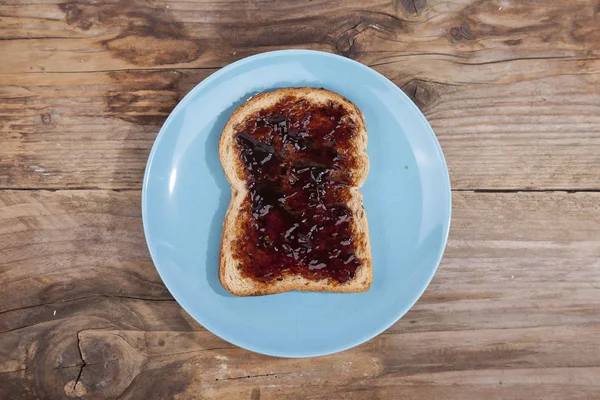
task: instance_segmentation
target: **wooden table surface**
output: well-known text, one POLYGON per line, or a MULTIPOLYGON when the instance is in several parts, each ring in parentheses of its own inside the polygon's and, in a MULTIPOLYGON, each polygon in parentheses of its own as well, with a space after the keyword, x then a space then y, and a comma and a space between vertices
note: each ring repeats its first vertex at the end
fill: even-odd
POLYGON ((600 2, 596 0, 337 0, 238 1, 148 0, 7 0, 0 2, 0 320, 0 399, 329 399, 600 399, 600 2), (162 283, 149 256, 142 231, 140 192, 147 155, 165 117, 190 89, 219 68, 254 53, 285 48, 309 48, 337 53, 371 66, 403 89, 425 113, 442 145, 449 166, 453 190, 453 220, 448 246, 439 270, 424 295, 407 315, 382 335, 351 350, 317 359, 280 359, 254 354, 229 344, 203 329, 178 306, 162 283))

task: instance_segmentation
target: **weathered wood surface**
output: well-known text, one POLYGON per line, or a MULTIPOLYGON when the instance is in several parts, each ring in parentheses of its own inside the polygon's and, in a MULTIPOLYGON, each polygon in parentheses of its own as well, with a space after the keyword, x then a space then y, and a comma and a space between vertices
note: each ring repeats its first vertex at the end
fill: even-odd
POLYGON ((98 1, 7 0, 0 3, 0 188, 0 399, 120 398, 241 399, 600 399, 600 3, 596 0, 509 0, 281 1, 277 2, 128 0, 98 1), (139 191, 147 155, 160 126, 173 107, 193 86, 219 68, 244 56, 281 48, 311 48, 338 53, 374 67, 404 90, 424 112, 441 142, 451 173, 454 206, 451 236, 444 261, 425 295, 403 319, 376 339, 347 352, 310 360, 275 359, 241 350, 210 334, 183 312, 164 287, 149 258, 141 226, 139 191))
POLYGON ((417 0, 386 2, 343 1, 259 2, 153 2, 125 0, 103 3, 85 1, 65 2, 0 3, 0 35, 7 39, 0 44, 4 59, 0 74, 0 131, 3 136, 3 156, 0 160, 0 188, 139 188, 145 160, 158 129, 167 114, 191 87, 221 66, 250 54, 281 48, 304 47, 337 52, 372 66, 405 90, 426 113, 444 148, 455 189, 600 189, 600 32, 597 0, 527 2, 502 0, 449 2, 417 0))
POLYGON ((340 354, 309 360, 284 360, 253 354, 220 340, 191 320, 167 294, 144 249, 138 191, 6 191, 0 192, 0 278, 4 289, 0 293, 0 398, 58 398, 78 395, 84 398, 165 398, 242 399, 351 398, 478 399, 491 396, 496 398, 591 399, 600 396, 600 193, 454 193, 454 222, 446 256, 428 291, 411 311, 383 335, 355 349, 340 354))
MULTIPOLYGON (((214 70, 167 70, 161 71, 132 71, 11 75, 0 73, 0 84, 6 95, 0 99, 0 133, 3 137, 0 164, 0 188, 106 188, 117 189, 140 188, 147 156, 161 124, 178 101, 198 82, 214 70)), ((404 89, 425 112, 443 147, 450 170, 453 189, 600 189, 600 73, 595 75, 567 75, 512 82, 501 85, 469 84, 455 86, 419 80, 395 79, 404 89)))

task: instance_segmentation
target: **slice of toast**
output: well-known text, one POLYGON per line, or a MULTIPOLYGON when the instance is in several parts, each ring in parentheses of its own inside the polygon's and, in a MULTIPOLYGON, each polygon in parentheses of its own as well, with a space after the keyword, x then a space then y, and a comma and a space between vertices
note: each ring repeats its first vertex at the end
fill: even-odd
MULTIPOLYGON (((256 95, 235 110, 223 130, 219 143, 219 156, 227 178, 231 184, 232 196, 223 225, 219 266, 219 278, 224 288, 232 294, 242 296, 274 294, 294 290, 305 291, 360 292, 368 290, 372 280, 372 263, 367 220, 359 188, 365 180, 369 169, 366 126, 363 114, 353 103, 341 96, 325 89, 303 88, 285 88, 256 95), (293 162, 307 162, 301 153, 303 148, 294 141, 297 151, 285 141, 292 134, 310 141, 310 154, 331 154, 339 163, 328 169, 312 168, 309 198, 313 199, 315 193, 323 187, 322 193, 335 199, 344 201, 342 205, 333 204, 307 203, 305 209, 296 204, 291 211, 273 209, 286 215, 273 224, 260 220, 272 207, 255 209, 261 205, 255 202, 270 196, 269 192, 256 195, 256 178, 268 182, 271 191, 286 187, 289 173, 289 182, 295 182, 298 175, 308 168, 295 168, 293 162), (313 226, 308 234, 302 237, 302 247, 291 249, 286 258, 277 253, 289 234, 289 230, 306 221, 300 215, 319 215, 312 217, 328 220, 329 214, 340 209, 343 216, 336 221, 313 226), (253 157, 258 153, 257 147, 249 154, 243 139, 249 129, 255 129, 251 139, 254 146, 274 152, 249 167, 248 154, 253 157), (325 229, 328 234, 320 239, 330 249, 343 248, 346 259, 337 259, 332 249, 327 258, 317 239, 312 244, 307 237, 318 237, 318 230, 325 229), (272 175, 256 175, 259 168, 282 168, 272 161, 275 156, 283 167, 288 160, 293 172, 279 169, 272 175), (333 120, 338 117, 337 124, 330 135, 316 137, 328 122, 327 118, 333 120), (351 233, 351 240, 335 242, 338 224, 351 233), (312 171, 323 171, 329 174, 322 182, 317 179, 312 171), (320 254, 320 258, 332 261, 318 264, 310 254, 320 254), (269 265, 268 260, 276 260, 285 260, 284 265, 269 265), (300 133, 287 131, 300 125, 306 129, 300 133), (271 230, 271 235, 259 236, 265 227, 271 230), (266 141, 261 142, 262 132, 268 132, 266 141), (351 248, 339 247, 349 243, 351 248), (267 178, 280 180, 275 183, 267 178), (279 152, 274 151, 279 143, 279 152)), ((276 207, 297 193, 288 196, 280 195, 279 202, 271 203, 276 207)), ((309 160, 307 165, 319 165, 313 160, 309 160)))

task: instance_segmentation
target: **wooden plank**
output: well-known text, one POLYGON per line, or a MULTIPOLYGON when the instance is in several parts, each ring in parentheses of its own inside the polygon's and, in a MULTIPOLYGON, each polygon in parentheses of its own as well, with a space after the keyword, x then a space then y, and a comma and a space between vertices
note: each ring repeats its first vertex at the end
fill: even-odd
MULTIPOLYGON (((98 188, 115 189, 140 188, 147 157, 162 122, 177 103, 191 88, 215 70, 166 70, 55 74, 0 75, 0 84, 4 93, 0 101, 0 188, 98 188)), ((440 140, 450 169, 453 189, 543 189, 600 190, 600 74, 594 75, 568 75, 496 85, 482 84, 449 85, 399 76, 395 81, 422 109, 440 140)))
POLYGON ((456 189, 543 189, 592 190, 600 188, 600 75, 566 76, 529 80, 502 85, 468 85, 457 87, 435 84, 425 81, 414 81, 405 87, 409 94, 414 86, 413 98, 421 107, 441 142, 450 171, 452 187, 456 189))
POLYGON ((600 190, 600 72, 597 4, 595 0, 547 1, 542 5, 524 2, 462 0, 454 2, 397 0, 393 2, 346 2, 312 1, 310 7, 294 2, 275 2, 267 7, 253 2, 154 2, 121 0, 105 4, 90 2, 5 2, 0 5, 0 37, 9 38, 0 47, 8 55, 0 75, 0 132, 2 143, 0 158, 0 188, 140 188, 146 157, 161 122, 188 90, 219 67, 247 55, 276 48, 305 47, 337 52, 372 66, 405 90, 425 112, 442 143, 450 169, 454 189, 600 190))
MULTIPOLYGON (((0 75, 0 86, 4 84, 4 98, 0 100, 0 134, 2 138, 2 155, 0 159, 0 188, 102 188, 113 189, 140 188, 148 154, 161 124, 175 105, 191 88, 215 70, 179 70, 175 71, 137 71, 34 75, 22 76, 0 75)), ((421 107, 441 142, 449 166, 453 189, 600 189, 600 75, 565 76, 526 81, 503 85, 471 85, 455 86, 420 80, 405 82, 402 78, 396 82, 421 107)))
POLYGON ((139 192, 131 191, 121 193, 103 192, 87 192, 1 191, 0 196, 0 281, 4 289, 0 293, 0 311, 25 308, 42 304, 75 299, 87 296, 131 296, 154 300, 172 299, 155 271, 147 250, 142 229, 139 192))
MULTIPOLYGON (((589 340, 600 333, 600 325, 591 326, 560 330, 547 328, 504 331, 498 330, 480 331, 478 337, 472 332, 443 332, 383 335, 356 349, 343 353, 315 359, 275 359, 234 348, 222 342, 211 343, 210 334, 205 332, 182 333, 115 330, 82 330, 62 339, 81 352, 81 360, 73 364, 55 363, 60 355, 54 348, 48 362, 56 371, 54 375, 64 374, 65 386, 48 384, 44 391, 31 390, 36 394, 90 398, 168 398, 172 397, 222 399, 251 398, 272 399, 322 398, 347 399, 382 398, 437 399, 479 399, 486 395, 495 398, 527 398, 531 396, 547 399, 592 399, 600 393, 596 378, 600 367, 586 365, 598 361, 597 341, 589 340), (81 370, 81 374, 74 378, 64 373, 81 370), (552 345, 538 339, 545 336, 552 340, 552 345), (575 351, 587 357, 578 361, 575 351), (566 348, 556 355, 553 350, 566 348)), ((13 380, 26 379, 24 371, 11 372, 13 380)), ((16 346, 25 347, 30 339, 21 337, 16 346)), ((62 325, 57 331, 66 330, 62 325)))
POLYGON ((188 317, 167 294, 148 260, 139 220, 139 191, 0 191, 0 345, 0 398, 60 398, 65 396, 91 398, 210 398, 293 399, 300 398, 362 399, 366 398, 453 399, 507 398, 588 399, 600 397, 600 312, 600 193, 454 193, 453 225, 446 255, 431 285, 414 308, 382 336, 347 352, 309 360, 276 359, 243 351, 216 338, 188 317))
POLYGON ((223 2, 144 1, 119 0, 102 4, 78 1, 1 5, 0 12, 6 18, 0 31, 0 36, 13 39, 3 44, 6 53, 18 55, 7 60, 3 68, 5 73, 91 71, 172 66, 202 68, 223 66, 243 56, 274 49, 307 47, 339 53, 372 65, 392 63, 397 74, 424 73, 436 81, 461 82, 510 80, 522 75, 554 74, 568 70, 572 73, 598 72, 600 65, 598 61, 597 0, 545 1, 543 5, 525 2, 463 0, 452 2, 438 0, 418 2, 407 0, 364 2, 356 0, 342 2, 312 1, 310 5, 289 1, 264 4, 231 0, 223 2), (497 63, 517 59, 524 62, 511 68, 504 66, 477 69, 467 66, 497 63))
POLYGON ((148 154, 161 124, 177 103, 189 90, 215 70, 166 71, 107 72, 99 73, 48 74, 21 76, 2 75, 0 82, 4 96, 0 103, 0 188, 113 188, 117 189, 140 188, 148 154))

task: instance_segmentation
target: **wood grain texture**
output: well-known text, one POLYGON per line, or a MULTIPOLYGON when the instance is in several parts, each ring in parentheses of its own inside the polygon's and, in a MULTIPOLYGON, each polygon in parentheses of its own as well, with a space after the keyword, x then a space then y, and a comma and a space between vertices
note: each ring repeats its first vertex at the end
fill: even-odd
MULTIPOLYGON (((129 71, 62 74, 0 75, 0 85, 4 85, 5 97, 0 100, 0 134, 3 138, 0 162, 0 188, 104 188, 115 189, 140 188, 147 156, 161 124, 178 101, 198 82, 214 70, 170 70, 166 71, 129 71)), ((397 80, 397 84, 421 107, 437 135, 444 151, 451 174, 452 186, 456 189, 560 189, 571 190, 600 189, 600 74, 551 77, 499 85, 476 84, 455 86, 420 80, 397 80)))
POLYGON ((67 3, 35 2, 24 4, 6 2, 0 6, 0 15, 6 15, 0 26, 3 53, 10 54, 0 71, 0 133, 4 139, 0 164, 0 188, 139 188, 147 155, 161 123, 184 94, 218 67, 248 55, 267 50, 298 47, 332 51, 361 61, 383 73, 414 99, 428 117, 442 144, 456 189, 600 190, 600 40, 594 27, 600 24, 597 0, 529 2, 464 0, 460 1, 331 2, 327 1, 255 3, 117 1, 105 4, 82 0, 67 3))
POLYGON ((0 133, 2 140, 0 163, 0 188, 114 188, 119 189, 140 188, 148 154, 161 124, 182 97, 194 86, 209 75, 213 70, 166 70, 162 71, 121 71, 96 73, 1 75, 0 86, 5 94, 0 102, 0 133))
POLYGON ((0 247, 0 399, 288 399, 600 399, 600 39, 600 2, 596 0, 483 0, 303 1, 110 0, 8 0, 0 2, 0 247), (161 124, 180 99, 194 86, 222 66, 249 55, 284 48, 309 48, 337 53, 369 65, 393 81, 421 108, 437 134, 450 168, 454 208, 450 239, 443 263, 425 294, 403 319, 374 340, 340 354, 308 360, 277 359, 251 353, 224 342, 195 323, 170 296, 153 267, 142 233, 139 192, 147 156, 161 124))
MULTIPOLYGON (((388 63, 413 64, 413 74, 427 72, 430 78, 469 79, 470 72, 482 64, 504 62, 517 59, 534 68, 526 72, 537 78, 536 69, 544 68, 548 74, 579 65, 582 73, 598 70, 598 34, 593 28, 597 22, 597 0, 528 2, 489 0, 430 1, 416 14, 406 2, 358 1, 331 2, 323 0, 292 2, 240 2, 233 0, 206 2, 119 0, 104 4, 86 0, 66 2, 33 2, 24 5, 3 3, 1 13, 9 16, 0 32, 3 37, 13 39, 5 45, 8 52, 19 50, 20 55, 5 66, 6 73, 40 72, 42 65, 47 72, 89 71, 140 68, 161 68, 165 66, 194 67, 220 67, 248 54, 285 47, 308 47, 335 52, 373 64, 388 63)), ((487 81, 508 79, 512 75, 525 73, 518 70, 519 62, 505 67, 486 77, 487 81)))
POLYGON ((487 193, 455 192, 453 225, 446 256, 430 287, 412 310, 383 335, 352 350, 331 356, 301 360, 276 359, 247 352, 218 339, 189 318, 159 285, 159 280, 147 257, 136 253, 144 247, 139 214, 139 191, 4 191, 0 192, 0 279, 3 283, 0 314, 0 398, 61 398, 66 397, 135 399, 140 398, 259 399, 362 399, 366 398, 451 399, 509 398, 592 399, 600 396, 600 244, 600 193, 487 193), (37 276, 28 276, 23 257, 36 266, 37 276), (87 257, 85 266, 71 261, 73 257, 87 257))
POLYGON ((140 213, 140 193, 128 191, 115 196, 109 192, 44 192, 17 191, 13 192, 0 192, 0 222, 0 282, 12 289, 0 291, 1 310, 26 308, 35 305, 95 296, 124 296, 143 297, 150 300, 162 300, 171 298, 158 276, 149 256, 143 234, 140 213), (124 285, 113 286, 112 279, 122 281, 124 285), (101 286, 106 280, 106 288, 101 286))

